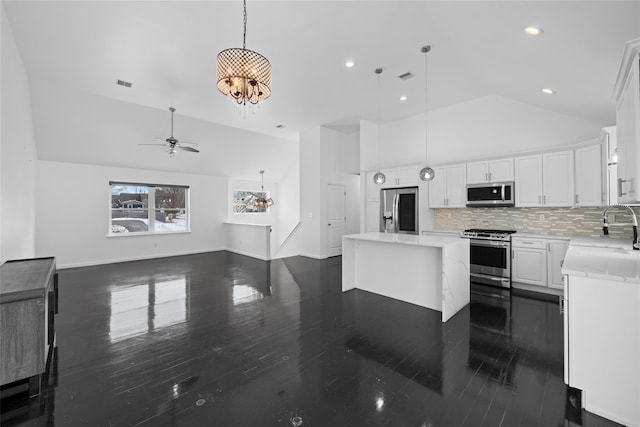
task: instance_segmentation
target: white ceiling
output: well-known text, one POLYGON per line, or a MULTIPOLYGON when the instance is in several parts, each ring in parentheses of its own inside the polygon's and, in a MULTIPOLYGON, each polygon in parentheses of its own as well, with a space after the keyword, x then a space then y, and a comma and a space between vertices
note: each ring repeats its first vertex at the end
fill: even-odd
MULTIPOLYGON (((320 124, 346 131, 356 130, 360 119, 374 120, 377 116, 377 99, 379 91, 383 121, 415 115, 424 111, 424 56, 419 49, 426 44, 432 45, 429 61, 429 110, 495 95, 607 127, 616 120, 611 96, 624 42, 640 36, 640 1, 319 1, 248 1, 247 48, 264 54, 273 65, 272 97, 261 106, 260 111, 244 120, 216 89, 216 54, 223 49, 242 46, 242 1, 2 1, 32 85, 41 87, 32 98, 59 90, 85 97, 151 107, 164 114, 169 106, 176 106, 180 115, 296 141, 298 132, 320 124), (544 35, 535 39, 521 32, 525 25, 538 25, 544 29, 544 35), (130 89, 115 85, 116 78, 134 82, 130 89), (402 82, 397 76, 409 70, 417 77, 402 82), (541 87, 553 87, 558 93, 549 97, 540 92, 541 87), (374 69, 380 66, 384 68, 379 89, 374 69), (347 57, 357 62, 353 70, 343 67, 347 57), (408 95, 408 101, 399 102, 400 94, 408 95), (277 124, 286 124, 286 129, 276 129, 277 124)), ((176 137, 189 129, 176 118, 176 137)), ((163 136, 168 126, 158 128, 151 136, 163 136)), ((107 121, 115 124, 119 118, 110 116, 107 121)), ((135 136, 144 137, 139 128, 135 136)))

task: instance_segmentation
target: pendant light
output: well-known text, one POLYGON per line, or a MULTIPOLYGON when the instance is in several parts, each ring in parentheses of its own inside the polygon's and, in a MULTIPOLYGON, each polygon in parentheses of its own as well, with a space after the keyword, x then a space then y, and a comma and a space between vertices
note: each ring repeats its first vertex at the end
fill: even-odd
POLYGON ((378 82, 378 171, 373 177, 374 183, 379 185, 383 184, 386 180, 386 176, 380 170, 380 135, 381 131, 380 126, 380 75, 384 69, 381 68, 376 68, 375 73, 378 77, 377 76, 378 82))
POLYGON ((257 208, 265 209, 274 205, 274 201, 270 198, 265 198, 266 194, 264 192, 264 169, 259 172, 261 175, 261 191, 262 195, 256 199, 254 203, 257 208))
POLYGON ((427 53, 431 50, 431 46, 428 45, 421 48, 421 52, 425 54, 425 68, 424 66, 425 74, 425 139, 425 167, 420 170, 419 176, 422 181, 429 181, 433 180, 435 176, 435 172, 432 168, 428 166, 428 157, 427 142, 428 140, 427 135, 428 131, 427 110, 427 86, 428 82, 427 75, 427 53))
POLYGON ((267 58, 256 52, 246 49, 246 31, 247 23, 246 0, 243 1, 244 21, 243 44, 242 48, 231 48, 221 51, 217 57, 217 87, 220 92, 231 99, 239 105, 256 104, 267 99, 271 94, 271 65, 267 58))

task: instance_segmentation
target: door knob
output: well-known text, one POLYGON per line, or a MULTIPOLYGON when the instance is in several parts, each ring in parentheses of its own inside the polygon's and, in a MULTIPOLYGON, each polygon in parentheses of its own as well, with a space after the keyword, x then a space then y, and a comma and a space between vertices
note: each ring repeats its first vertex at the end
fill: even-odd
POLYGON ((329 223, 328 226, 331 226, 333 224, 329 223))

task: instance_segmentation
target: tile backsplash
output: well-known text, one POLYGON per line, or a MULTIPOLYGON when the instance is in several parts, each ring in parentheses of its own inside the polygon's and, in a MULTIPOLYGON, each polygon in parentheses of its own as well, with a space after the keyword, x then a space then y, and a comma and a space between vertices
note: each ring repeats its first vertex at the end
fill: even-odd
MULTIPOLYGON (((596 237, 602 235, 602 213, 605 207, 582 207, 546 208, 462 208, 434 209, 434 229, 459 230, 475 228, 514 229, 521 233, 552 235, 596 237)), ((623 210, 614 210, 609 213, 609 231, 611 236, 627 237, 632 238, 632 223, 630 215, 623 210)), ((635 214, 640 217, 640 207, 634 207, 635 214)))

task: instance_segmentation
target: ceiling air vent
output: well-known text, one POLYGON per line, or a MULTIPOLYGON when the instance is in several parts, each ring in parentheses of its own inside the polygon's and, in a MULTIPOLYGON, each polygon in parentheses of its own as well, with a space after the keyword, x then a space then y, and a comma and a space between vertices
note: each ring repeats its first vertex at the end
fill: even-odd
POLYGON ((132 87, 132 84, 133 83, 122 80, 117 80, 117 84, 128 88, 132 87))
POLYGON ((398 76, 401 80, 407 80, 414 77, 414 76, 411 72, 407 72, 398 76))

